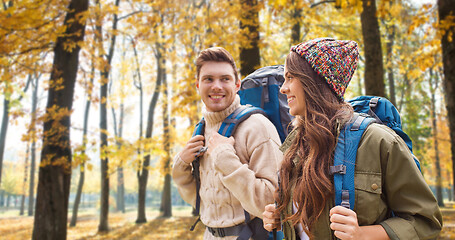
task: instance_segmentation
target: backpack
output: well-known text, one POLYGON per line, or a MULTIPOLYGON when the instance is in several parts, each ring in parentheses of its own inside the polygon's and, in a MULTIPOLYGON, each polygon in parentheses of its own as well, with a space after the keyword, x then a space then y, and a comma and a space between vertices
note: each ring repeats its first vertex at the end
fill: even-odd
MULTIPOLYGON (((383 97, 369 96, 360 96, 347 101, 353 107, 355 112, 353 119, 345 125, 339 134, 334 156, 334 166, 330 166, 330 173, 334 175, 335 201, 335 205, 340 205, 354 210, 355 202, 354 175, 357 150, 359 143, 364 132, 369 125, 374 122, 386 125, 396 132, 405 142, 412 153, 412 142, 408 135, 402 130, 401 119, 398 111, 390 101, 383 97)), ((413 155, 416 166, 420 169, 420 164, 417 158, 413 155)))
MULTIPOLYGON (((241 81, 241 86, 239 92, 241 106, 242 104, 247 106, 239 108, 226 118, 223 122, 218 131, 219 134, 228 137, 232 136, 239 124, 253 114, 258 113, 262 114, 268 118, 274 125, 278 132, 282 143, 290 131, 287 127, 293 118, 289 113, 289 109, 286 96, 279 91, 284 81, 284 69, 283 65, 276 65, 261 68, 250 74, 241 81)), ((264 229, 262 219, 258 218, 251 220, 248 212, 244 211, 246 225, 240 234, 238 239, 248 239, 251 237, 254 239, 272 239, 271 234, 264 229)), ((199 158, 192 162, 193 170, 193 176, 196 181, 196 205, 195 210, 198 215, 200 211, 200 198, 199 191, 200 187, 199 164, 199 158)), ((193 135, 204 135, 205 121, 206 120, 202 119, 195 127, 193 135)), ((277 233, 275 229, 273 232, 273 239, 283 239, 283 234, 281 231, 277 233)), ((218 236, 223 236, 224 233, 213 230, 214 232, 209 227, 209 231, 218 236)), ((198 219, 190 229, 192 231, 200 219, 198 219)))
POLYGON ((240 97, 242 106, 248 104, 263 109, 269 119, 274 125, 278 132, 282 144, 290 131, 289 124, 294 117, 289 114, 289 108, 286 95, 280 92, 280 88, 284 82, 284 65, 273 65, 264 67, 257 70, 247 76, 242 80, 240 89, 238 93, 240 97))

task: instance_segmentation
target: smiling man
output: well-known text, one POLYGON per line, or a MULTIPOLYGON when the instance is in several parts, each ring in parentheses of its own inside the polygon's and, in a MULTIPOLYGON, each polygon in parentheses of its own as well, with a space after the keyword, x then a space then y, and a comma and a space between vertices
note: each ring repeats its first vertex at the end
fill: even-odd
MULTIPOLYGON (((227 138, 217 133, 224 119, 240 107, 240 99, 237 93, 240 87, 240 81, 237 69, 231 53, 220 47, 213 47, 202 51, 196 60, 197 74, 196 86, 204 104, 202 114, 205 120, 205 131, 204 136, 198 135, 191 138, 181 152, 174 157, 173 177, 182 198, 193 206, 196 206, 196 182, 192 174, 192 163, 196 156, 200 156, 200 220, 206 227, 203 239, 236 239, 245 228, 245 211, 249 213, 251 219, 261 216, 265 206, 274 202, 273 194, 277 185, 277 171, 283 157, 279 148, 281 144, 279 136, 273 124, 262 114, 254 114, 239 124, 232 138, 227 138), (205 153, 199 150, 204 147, 208 149, 205 153)), ((253 239, 255 235, 253 227, 253 239)))

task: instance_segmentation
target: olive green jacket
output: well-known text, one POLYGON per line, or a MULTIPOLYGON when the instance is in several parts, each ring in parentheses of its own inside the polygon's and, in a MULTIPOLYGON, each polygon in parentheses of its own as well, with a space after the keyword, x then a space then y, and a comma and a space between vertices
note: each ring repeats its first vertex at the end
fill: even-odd
MULTIPOLYGON (((372 124, 365 130, 358 148, 355 173, 355 203, 354 210, 357 215, 359 226, 372 225, 381 225, 391 239, 436 239, 442 229, 442 216, 436 200, 415 163, 412 154, 402 139, 392 130, 384 125, 372 124)), ((334 205, 334 200, 327 203, 323 212, 311 232, 317 240, 335 239, 333 232, 330 228, 329 211, 334 205)), ((296 240, 296 234, 292 222, 283 222, 283 231, 287 240, 296 240)), ((289 148, 295 136, 295 132, 291 132, 281 148, 283 152, 289 148)), ((292 213, 292 205, 288 204, 287 213, 282 213, 282 218, 292 213)))

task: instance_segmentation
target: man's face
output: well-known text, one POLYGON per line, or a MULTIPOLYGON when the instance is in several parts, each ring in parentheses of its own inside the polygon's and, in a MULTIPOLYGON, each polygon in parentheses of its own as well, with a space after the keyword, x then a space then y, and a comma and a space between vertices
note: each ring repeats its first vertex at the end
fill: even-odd
POLYGON ((226 62, 218 62, 210 61, 203 64, 200 70, 199 78, 197 82, 197 87, 201 96, 202 100, 206 106, 207 110, 211 112, 216 112, 221 111, 229 107, 234 100, 236 94, 240 87, 240 81, 236 81, 234 70, 230 64, 226 62))

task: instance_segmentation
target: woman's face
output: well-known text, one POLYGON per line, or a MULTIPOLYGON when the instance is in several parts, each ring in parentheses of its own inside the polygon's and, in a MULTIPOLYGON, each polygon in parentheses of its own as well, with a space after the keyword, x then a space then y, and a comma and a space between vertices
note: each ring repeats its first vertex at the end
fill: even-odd
POLYGON ((286 65, 285 64, 284 77, 285 75, 285 80, 281 88, 280 87, 280 92, 287 95, 287 101, 290 108, 290 114, 294 116, 298 115, 303 116, 306 110, 305 103, 305 96, 303 88, 303 84, 295 77, 287 71, 286 65))

